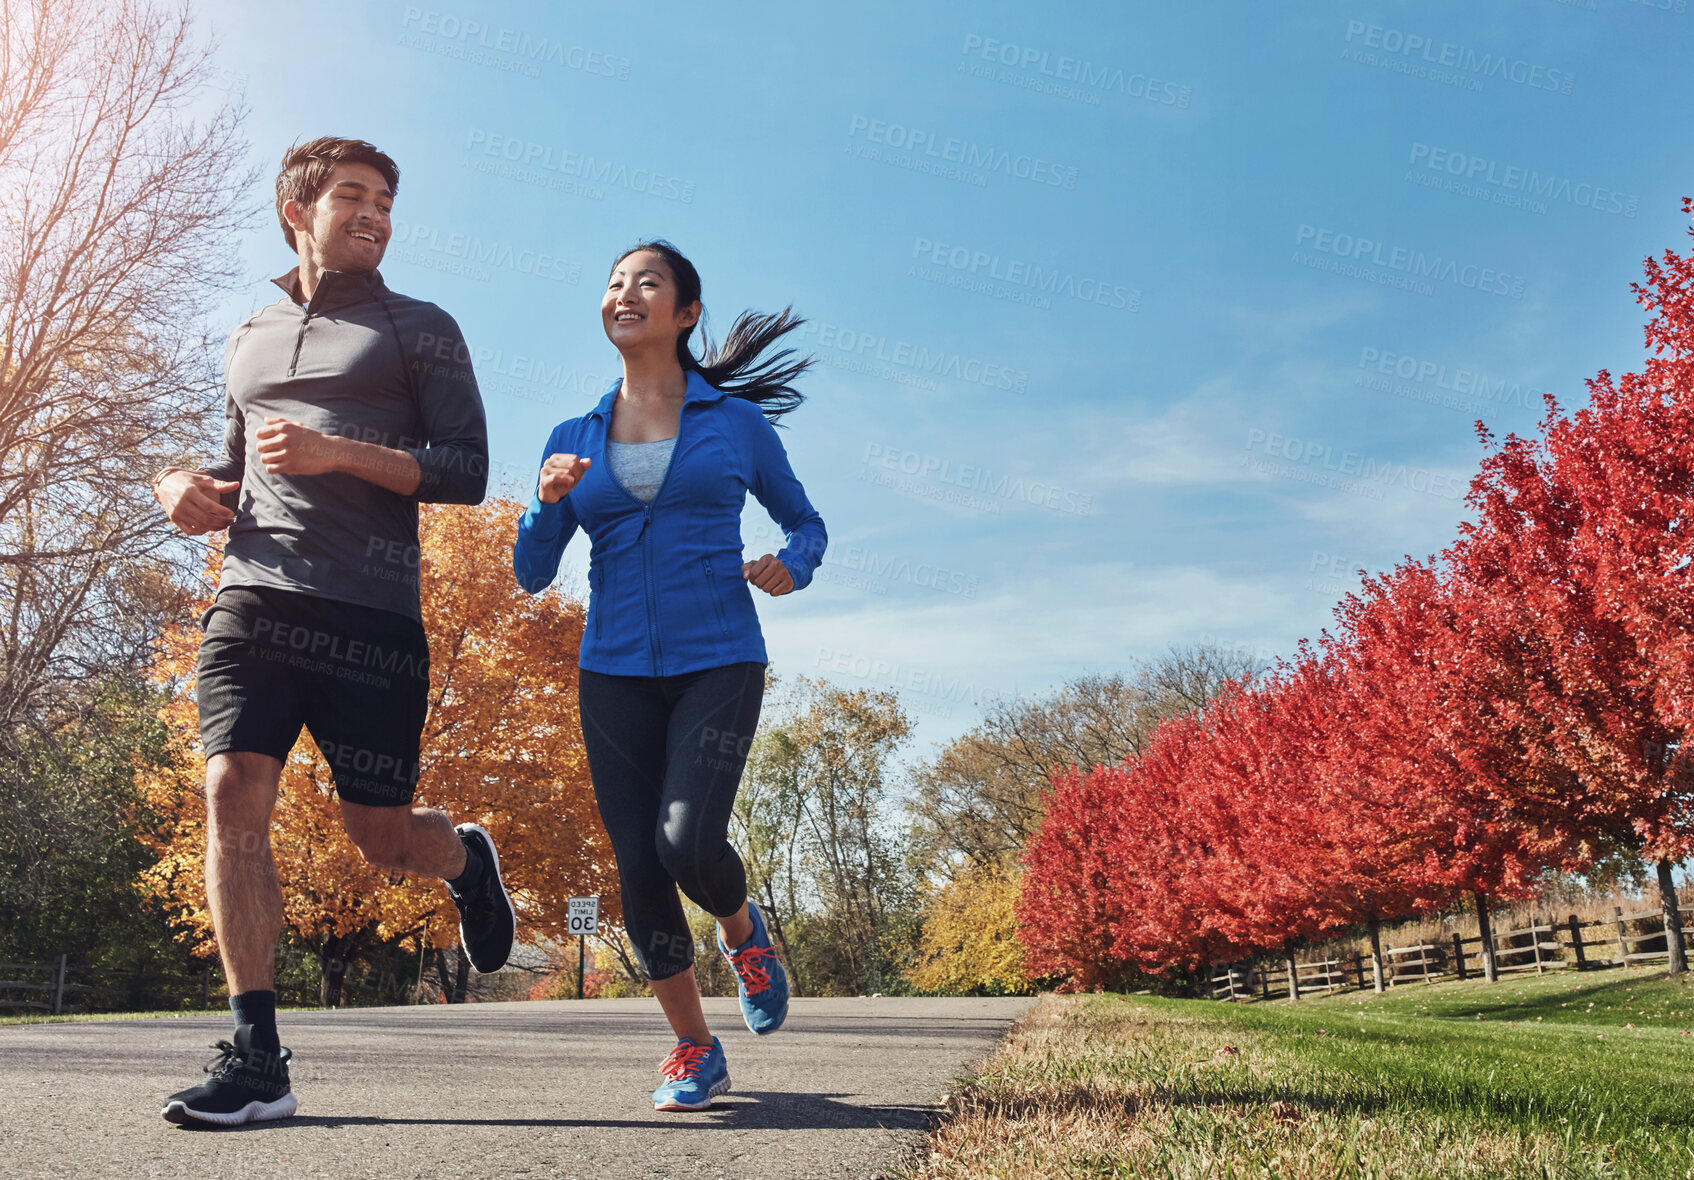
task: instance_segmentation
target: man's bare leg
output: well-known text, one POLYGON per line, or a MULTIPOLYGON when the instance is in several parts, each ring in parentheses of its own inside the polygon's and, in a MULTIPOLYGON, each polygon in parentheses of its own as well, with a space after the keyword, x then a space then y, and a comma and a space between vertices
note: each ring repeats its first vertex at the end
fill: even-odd
POLYGON ((449 817, 441 811, 417 805, 386 807, 359 804, 337 799, 346 831, 365 859, 371 863, 417 875, 453 880, 464 871, 467 859, 466 850, 449 817))
POLYGON ((167 1097, 162 1113, 167 1122, 185 1125, 222 1125, 290 1117, 297 1107, 287 1073, 288 1051, 280 1046, 276 1029, 274 982, 275 957, 283 920, 282 898, 271 849, 270 826, 282 764, 278 759, 248 751, 213 755, 207 762, 207 894, 237 1027, 223 1057, 205 1082, 167 1097))
POLYGON ((270 825, 282 764, 278 759, 255 753, 225 753, 212 756, 207 763, 207 825, 206 886, 209 905, 230 995, 273 990, 275 957, 283 922, 283 903, 271 847, 270 825))
POLYGON ((460 910, 460 939, 472 966, 482 975, 498 970, 507 963, 515 936, 516 912, 499 876, 498 855, 491 838, 479 827, 469 824, 462 835, 444 812, 417 805, 371 806, 338 799, 344 825, 349 836, 368 862, 416 875, 442 878, 449 886, 449 894, 460 910), (480 853, 473 862, 470 854, 474 849, 480 853))

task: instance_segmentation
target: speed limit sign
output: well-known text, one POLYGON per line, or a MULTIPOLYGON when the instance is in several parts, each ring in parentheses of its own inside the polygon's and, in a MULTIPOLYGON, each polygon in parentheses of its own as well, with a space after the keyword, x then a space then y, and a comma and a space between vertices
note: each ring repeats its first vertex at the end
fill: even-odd
POLYGON ((598 896, 570 898, 568 904, 568 935, 575 936, 596 934, 598 924, 598 896))

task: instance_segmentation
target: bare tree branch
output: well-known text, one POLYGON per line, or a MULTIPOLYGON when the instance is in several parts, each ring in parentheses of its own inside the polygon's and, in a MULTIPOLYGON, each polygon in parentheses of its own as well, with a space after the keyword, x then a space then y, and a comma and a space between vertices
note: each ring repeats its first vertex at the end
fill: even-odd
POLYGON ((220 405, 217 350, 203 328, 205 315, 238 278, 235 242, 252 215, 242 196, 252 180, 238 128, 244 113, 238 100, 195 114, 211 73, 210 46, 196 39, 188 11, 139 0, 0 0, 0 740, 21 725, 41 726, 93 678, 144 660, 160 619, 179 616, 202 555, 171 531, 150 497, 149 475, 168 463, 182 463, 213 436, 220 405))

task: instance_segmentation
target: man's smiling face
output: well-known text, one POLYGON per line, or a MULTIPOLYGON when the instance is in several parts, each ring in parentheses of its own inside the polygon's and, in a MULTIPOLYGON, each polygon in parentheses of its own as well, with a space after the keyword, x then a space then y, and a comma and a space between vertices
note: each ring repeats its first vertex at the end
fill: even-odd
POLYGON ((392 231, 390 215, 394 196, 379 171, 368 164, 340 163, 331 170, 313 205, 308 208, 293 202, 286 203, 300 248, 309 248, 318 265, 325 270, 366 272, 379 266, 392 231))

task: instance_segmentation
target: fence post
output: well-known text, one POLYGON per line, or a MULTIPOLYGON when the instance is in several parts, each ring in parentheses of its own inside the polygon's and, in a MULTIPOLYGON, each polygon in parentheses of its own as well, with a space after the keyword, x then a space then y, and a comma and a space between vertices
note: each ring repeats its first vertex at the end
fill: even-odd
POLYGON ((1489 900, 1481 891, 1474 891, 1474 895, 1479 923, 1480 950, 1482 957, 1484 979, 1491 984, 1498 982, 1498 972, 1489 900))
POLYGON ((1270 998, 1268 979, 1269 972, 1261 964, 1258 968, 1262 999, 1268 1002, 1270 998))
POLYGON ((1581 926, 1578 916, 1574 913, 1570 913, 1568 922, 1571 933, 1576 968, 1580 971, 1586 968, 1584 949, 1581 926))
POLYGON ((1625 926, 1622 915, 1621 906, 1614 906, 1616 933, 1620 966, 1627 966, 1627 948, 1625 926))
POLYGON ((1535 965, 1538 974, 1545 974, 1545 968, 1542 957, 1539 939, 1539 917, 1532 914, 1530 931, 1535 965))
POLYGON ((1374 991, 1378 994, 1384 993, 1385 962, 1380 939, 1380 921, 1373 917, 1368 924, 1371 948, 1374 983, 1374 991))
POLYGON ((1363 958, 1361 951, 1354 951, 1354 969, 1357 980, 1357 988, 1362 991, 1364 987, 1363 958))
POLYGON ((52 1012, 56 1015, 63 1014, 63 994, 67 970, 67 955, 62 953, 58 960, 52 1012))
POLYGON ((1680 911, 1680 901, 1675 889, 1672 873, 1672 862, 1668 859, 1661 859, 1657 866, 1657 876, 1660 887, 1662 916, 1665 932, 1668 974, 1675 975, 1686 973, 1688 969, 1686 945, 1680 911))
POLYGON ((1458 980, 1462 982, 1467 980, 1467 973, 1463 948, 1463 939, 1459 933, 1454 932, 1452 936, 1454 947, 1455 968, 1458 980))

